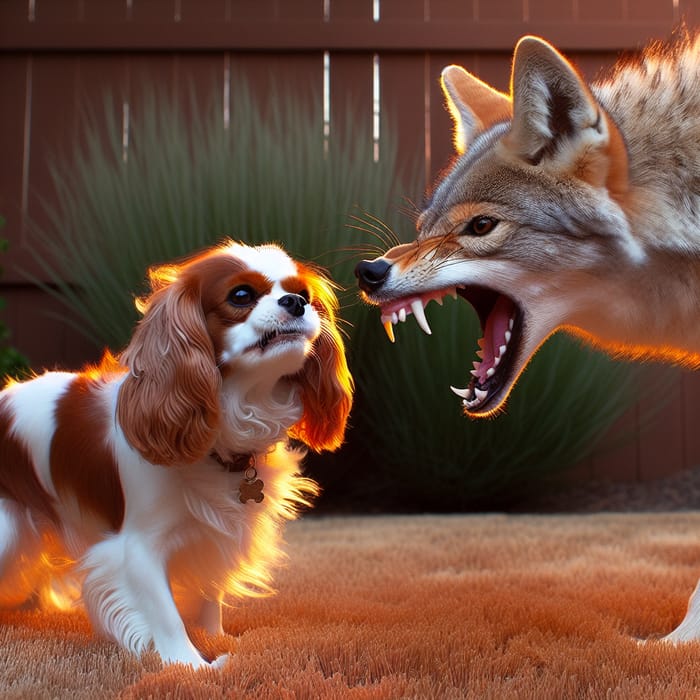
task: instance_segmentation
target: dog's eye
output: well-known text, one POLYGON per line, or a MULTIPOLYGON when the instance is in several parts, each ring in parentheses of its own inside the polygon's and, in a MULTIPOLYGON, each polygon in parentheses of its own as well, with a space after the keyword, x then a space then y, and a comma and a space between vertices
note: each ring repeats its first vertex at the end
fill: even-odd
POLYGON ((469 221, 460 232, 460 235, 483 236, 491 232, 499 222, 497 219, 487 216, 476 216, 469 221))
POLYGON ((228 302, 234 306, 243 307, 250 306, 257 300, 258 296, 254 289, 248 285, 240 285, 231 290, 228 296, 228 302))

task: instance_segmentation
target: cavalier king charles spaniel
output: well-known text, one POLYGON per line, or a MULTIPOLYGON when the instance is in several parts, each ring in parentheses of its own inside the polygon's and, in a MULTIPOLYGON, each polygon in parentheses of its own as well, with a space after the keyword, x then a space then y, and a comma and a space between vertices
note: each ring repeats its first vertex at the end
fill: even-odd
POLYGON ((136 302, 143 315, 127 348, 116 358, 107 353, 101 364, 76 373, 50 371, 24 382, 10 383, 0 395, 0 606, 19 606, 28 601, 61 605, 81 599, 96 629, 136 654, 153 648, 165 662, 208 665, 188 636, 185 624, 222 634, 221 606, 233 597, 271 592, 271 568, 281 560, 281 528, 317 490, 314 482, 299 475, 305 445, 315 451, 336 449, 341 444, 352 400, 352 384, 336 319, 338 303, 330 281, 314 268, 295 261, 276 245, 249 246, 228 241, 180 264, 155 267, 149 273, 152 293, 136 302))

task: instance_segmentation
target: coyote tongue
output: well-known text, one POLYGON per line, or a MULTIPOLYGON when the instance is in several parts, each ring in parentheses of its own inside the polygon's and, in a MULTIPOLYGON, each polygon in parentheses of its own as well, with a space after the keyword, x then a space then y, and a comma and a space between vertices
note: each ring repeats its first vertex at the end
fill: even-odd
POLYGON ((512 325, 511 318, 513 311, 513 304, 507 297, 500 295, 486 320, 483 338, 478 340, 481 350, 476 353, 481 358, 481 362, 474 362, 475 368, 473 374, 482 385, 493 374, 500 361, 510 339, 512 325))

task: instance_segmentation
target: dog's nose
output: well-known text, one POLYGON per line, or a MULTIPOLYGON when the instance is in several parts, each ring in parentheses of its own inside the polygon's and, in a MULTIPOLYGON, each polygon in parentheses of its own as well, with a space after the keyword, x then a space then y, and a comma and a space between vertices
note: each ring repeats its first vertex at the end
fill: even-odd
POLYGON ((378 258, 374 260, 364 260, 357 264, 354 271, 358 281, 359 287, 365 292, 369 293, 378 290, 386 280, 390 271, 392 264, 383 258, 378 258))
POLYGON ((278 304, 293 316, 298 317, 302 316, 304 313, 304 308, 308 301, 303 296, 296 294, 287 294, 278 299, 278 304))

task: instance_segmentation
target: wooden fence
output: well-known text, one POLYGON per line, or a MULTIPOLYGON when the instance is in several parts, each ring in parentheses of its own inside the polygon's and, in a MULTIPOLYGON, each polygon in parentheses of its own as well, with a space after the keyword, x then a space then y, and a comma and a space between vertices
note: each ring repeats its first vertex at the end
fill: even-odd
MULTIPOLYGON (((690 26, 700 25, 700 0, 0 0, 0 212, 8 221, 1 235, 10 240, 10 251, 4 257, 0 294, 8 303, 2 319, 11 327, 13 344, 30 357, 34 366, 71 366, 97 358, 99 351, 55 316, 56 304, 27 280, 27 273, 39 274, 27 250, 25 233, 28 216, 42 221, 41 201, 55 198, 49 175, 49 158, 73 142, 80 128, 80 110, 101 104, 106 89, 123 96, 117 117, 122 120, 128 149, 128 120, 139 108, 140 85, 156 83, 175 89, 193 84, 201 90, 216 89, 226 102, 235 90, 230 76, 242 73, 257 90, 266 90, 274 79, 302 93, 323 93, 323 118, 330 137, 341 132, 344 107, 349 101, 373 138, 368 147, 380 159, 383 153, 378 111, 386 109, 397 130, 404 162, 422 161, 425 184, 431 182, 450 154, 450 128, 437 81, 442 66, 458 62, 499 88, 507 91, 512 48, 522 33, 540 34, 559 46, 590 79, 623 52, 634 51, 652 39, 666 39, 682 20, 690 26)), ((622 428, 636 437, 581 466, 582 476, 649 479, 700 463, 700 432, 695 429, 700 413, 700 375, 679 372, 668 387, 669 401, 657 419, 647 426, 641 418, 653 397, 646 398, 621 421, 622 428)))

